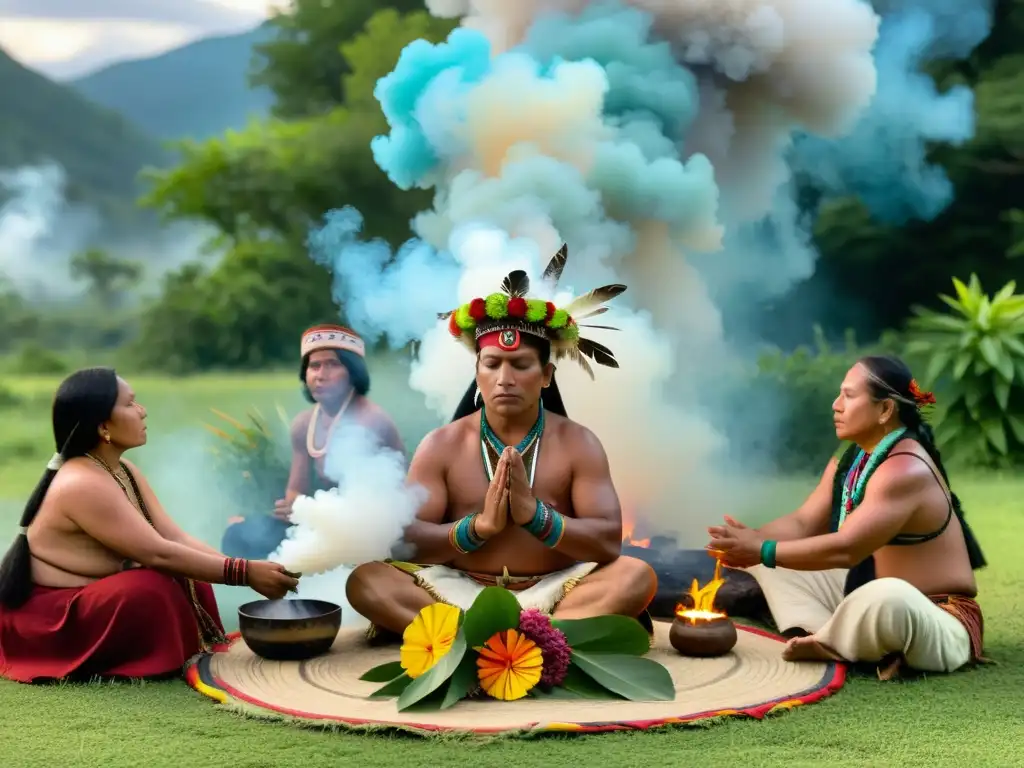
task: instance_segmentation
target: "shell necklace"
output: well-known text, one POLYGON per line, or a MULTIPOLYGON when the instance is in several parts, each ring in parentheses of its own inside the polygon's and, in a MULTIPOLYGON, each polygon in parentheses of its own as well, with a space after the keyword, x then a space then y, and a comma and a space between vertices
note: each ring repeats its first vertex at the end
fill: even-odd
POLYGON ((320 402, 314 406, 313 411, 307 431, 306 440, 307 453, 313 458, 321 458, 326 455, 333 432, 352 400, 355 393, 355 389, 350 389, 349 393, 337 414, 331 420, 322 448, 315 448, 315 433, 321 410, 320 402))

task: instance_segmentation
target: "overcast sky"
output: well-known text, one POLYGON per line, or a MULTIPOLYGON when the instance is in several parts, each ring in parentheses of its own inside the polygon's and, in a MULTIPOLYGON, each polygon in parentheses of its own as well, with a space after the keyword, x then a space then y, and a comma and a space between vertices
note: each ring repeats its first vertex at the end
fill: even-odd
POLYGON ((0 0, 0 46, 21 62, 56 79, 73 78, 115 61, 154 55, 204 36, 245 31, 266 18, 269 7, 283 4, 285 0, 0 0))

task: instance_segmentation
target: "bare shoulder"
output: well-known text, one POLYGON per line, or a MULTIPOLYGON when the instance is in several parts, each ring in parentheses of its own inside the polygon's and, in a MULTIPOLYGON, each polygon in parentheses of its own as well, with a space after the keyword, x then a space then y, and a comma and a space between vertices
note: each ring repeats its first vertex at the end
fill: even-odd
POLYGON ((578 466, 585 466, 591 469, 602 469, 607 467, 608 462, 606 452, 602 442, 592 430, 579 423, 567 418, 553 414, 546 414, 545 418, 547 422, 545 429, 551 428, 566 454, 571 456, 578 466))
POLYGON ((416 455, 425 454, 436 455, 439 459, 459 447, 465 439, 471 424, 472 416, 468 416, 454 422, 446 424, 431 431, 420 442, 416 450, 416 455))
POLYGON ((312 408, 307 408, 296 415, 292 421, 290 429, 293 438, 300 435, 304 438, 312 418, 314 409, 312 408))
MULTIPOLYGON (((66 502, 74 502, 73 507, 91 506, 107 503, 117 488, 107 473, 87 460, 75 458, 68 461, 61 468, 50 487, 46 497, 63 507, 66 502)), ((133 472, 137 471, 130 465, 133 472)))
POLYGON ((905 439, 897 443, 888 457, 879 465, 871 479, 877 481, 878 490, 897 495, 916 492, 924 487, 930 482, 934 482, 931 462, 923 448, 915 439, 905 439))
POLYGON ((375 428, 384 430, 396 428, 395 422, 389 413, 381 406, 368 398, 364 396, 360 398, 359 409, 359 415, 364 423, 375 428))

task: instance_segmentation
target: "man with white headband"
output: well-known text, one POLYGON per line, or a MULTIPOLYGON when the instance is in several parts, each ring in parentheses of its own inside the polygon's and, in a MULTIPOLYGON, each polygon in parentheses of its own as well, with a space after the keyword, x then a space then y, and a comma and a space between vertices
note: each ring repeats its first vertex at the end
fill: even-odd
POLYGON ((272 515, 256 515, 249 518, 234 518, 225 533, 221 549, 240 557, 263 557, 277 548, 289 528, 292 505, 297 497, 333 487, 338 483, 326 476, 325 461, 333 434, 344 424, 361 425, 375 434, 381 444, 405 455, 405 449, 395 423, 381 407, 369 400, 370 377, 365 357, 365 342, 356 332, 339 325, 316 325, 303 332, 300 344, 300 379, 304 396, 313 406, 296 416, 291 427, 292 462, 284 496, 276 502, 272 515))

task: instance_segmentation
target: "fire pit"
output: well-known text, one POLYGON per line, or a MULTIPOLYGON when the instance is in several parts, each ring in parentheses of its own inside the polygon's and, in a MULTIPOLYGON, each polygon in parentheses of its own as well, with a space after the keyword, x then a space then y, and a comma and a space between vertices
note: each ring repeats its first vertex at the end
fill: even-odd
POLYGON ((725 583, 720 574, 720 563, 716 562, 713 579, 702 588, 698 588, 698 581, 694 579, 688 595, 693 606, 688 608, 681 603, 676 606, 675 618, 670 629, 669 639, 673 647, 683 655, 699 657, 712 657, 721 656, 731 651, 737 641, 737 630, 727 614, 715 608, 715 597, 720 587, 725 583))

